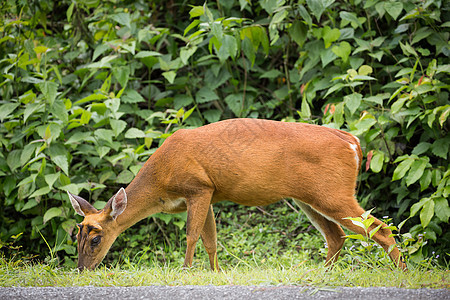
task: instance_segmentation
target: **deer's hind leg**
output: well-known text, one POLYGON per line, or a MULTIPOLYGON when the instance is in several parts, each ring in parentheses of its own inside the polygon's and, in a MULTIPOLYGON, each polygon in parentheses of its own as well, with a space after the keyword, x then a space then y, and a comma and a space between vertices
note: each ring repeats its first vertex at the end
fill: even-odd
MULTIPOLYGON (((328 199, 324 198, 323 201, 311 204, 311 207, 321 214, 350 230, 364 236, 368 233, 363 228, 352 223, 353 222, 346 217, 360 217, 365 211, 357 202, 356 198, 353 196, 342 196, 338 198, 330 198, 328 199)), ((380 245, 386 251, 393 262, 397 266, 401 269, 405 270, 407 269, 406 264, 402 261, 400 252, 396 245, 395 239, 391 236, 392 234, 391 230, 383 222, 371 215, 368 217, 374 219, 373 224, 368 229, 369 232, 381 224, 381 228, 373 235, 372 239, 380 245)))
POLYGON ((302 210, 307 216, 311 222, 321 233, 325 239, 327 243, 328 251, 326 259, 325 266, 329 266, 333 264, 338 258, 343 245, 345 240, 345 233, 339 225, 332 221, 328 219, 316 211, 310 206, 298 200, 293 199, 296 203, 302 210))

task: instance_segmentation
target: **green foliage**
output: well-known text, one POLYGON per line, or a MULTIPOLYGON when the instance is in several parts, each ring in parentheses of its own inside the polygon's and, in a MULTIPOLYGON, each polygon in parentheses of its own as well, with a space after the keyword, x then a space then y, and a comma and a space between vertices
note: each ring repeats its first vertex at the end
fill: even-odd
MULTIPOLYGON (((120 185, 127 185, 138 172, 143 163, 170 134, 181 127, 195 127, 233 117, 246 117, 308 122, 346 130, 358 136, 365 154, 358 198, 365 207, 376 207, 374 214, 393 216, 395 224, 407 219, 405 225, 411 237, 409 252, 412 260, 420 261, 434 251, 445 258, 450 240, 448 228, 450 183, 449 158, 449 83, 449 4, 445 1, 402 0, 397 2, 376 0, 343 2, 310 0, 302 1, 228 1, 207 2, 200 6, 187 6, 182 1, 76 1, 52 1, 32 3, 8 0, 1 6, 0 33, 0 192, 0 241, 5 242, 12 236, 22 233, 17 239, 27 251, 44 255, 50 246, 52 256, 59 253, 70 265, 75 254, 75 224, 81 217, 75 217, 65 192, 79 193, 100 209, 120 185)), ((157 242, 156 249, 173 250, 183 243, 184 217, 158 215, 130 231, 117 242, 148 253, 144 237, 157 242), (156 235, 164 230, 167 238, 156 235)), ((246 215, 235 206, 225 206, 231 216, 246 215)), ((256 226, 268 226, 258 219, 256 226)), ((285 224, 288 233, 292 224, 285 224)))

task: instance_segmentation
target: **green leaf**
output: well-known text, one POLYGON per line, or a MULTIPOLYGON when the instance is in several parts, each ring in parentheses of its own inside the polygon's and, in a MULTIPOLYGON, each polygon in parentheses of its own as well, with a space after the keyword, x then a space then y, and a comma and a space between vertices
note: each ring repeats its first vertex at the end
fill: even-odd
POLYGON ((66 144, 78 143, 78 142, 87 140, 90 136, 91 138, 91 132, 85 132, 77 131, 71 136, 70 137, 65 143, 66 144))
POLYGON ((162 54, 158 52, 152 51, 141 51, 135 55, 135 58, 143 58, 150 57, 161 56, 162 54))
POLYGON ((125 88, 127 85, 129 79, 130 73, 130 67, 126 66, 121 66, 119 67, 114 67, 112 68, 112 72, 114 76, 121 86, 123 88, 125 88))
POLYGON ((406 182, 407 186, 408 186, 414 183, 419 180, 422 176, 427 165, 429 159, 421 159, 419 160, 415 160, 411 166, 407 177, 406 178, 406 182))
POLYGON ((9 116, 20 104, 18 103, 7 103, 0 106, 0 121, 3 122, 3 120, 9 116))
POLYGON ((77 223, 75 219, 70 219, 68 220, 67 220, 62 223, 61 224, 61 228, 65 231, 70 235, 72 234, 73 230, 76 226, 76 222, 77 223))
POLYGON ((429 187, 431 183, 432 177, 432 172, 430 169, 426 169, 424 172, 424 173, 420 179, 421 192, 422 191, 423 191, 429 187))
POLYGON ((344 97, 344 101, 345 105, 349 110, 352 116, 354 114, 361 104, 362 96, 362 95, 358 93, 354 93, 344 97))
POLYGON ((37 143, 33 143, 31 144, 27 144, 23 149, 20 158, 20 165, 22 166, 26 164, 30 159, 33 154, 36 150, 36 149, 39 145, 37 143))
POLYGON ((96 150, 100 158, 104 157, 110 150, 111 148, 104 146, 100 146, 96 147, 96 150))
POLYGON ((385 10, 395 21, 401 13, 403 9, 403 5, 402 2, 396 1, 387 1, 383 3, 385 4, 384 5, 385 10))
POLYGON ((32 193, 29 197, 30 198, 41 196, 47 194, 51 191, 51 188, 48 186, 41 188, 32 193))
POLYGON ((225 101, 229 109, 233 112, 236 117, 240 117, 243 108, 242 106, 243 94, 241 93, 237 93, 239 94, 232 94, 228 95, 225 99, 225 101))
POLYGON ((130 128, 125 134, 125 138, 133 139, 134 138, 144 138, 146 136, 144 131, 141 130, 136 128, 130 128))
POLYGON ((338 90, 342 89, 345 85, 342 83, 338 83, 336 84, 335 84, 331 87, 330 87, 324 97, 326 97, 330 94, 336 91, 337 90, 338 90))
MULTIPOLYGON (((332 42, 333 42, 339 39, 340 35, 340 33, 339 29, 335 28, 331 29, 329 26, 325 26, 322 30, 322 37, 324 41, 325 45, 325 48, 327 48, 331 46, 332 42)), ((337 52, 336 55, 338 55, 337 52)))
POLYGON ((185 107, 193 103, 193 98, 187 95, 183 94, 176 94, 173 101, 174 105, 174 108, 178 110, 179 109, 182 107, 185 107))
POLYGON ((131 18, 129 13, 121 12, 117 14, 111 16, 111 19, 122 25, 126 26, 131 29, 131 18))
POLYGON ((448 118, 450 115, 450 106, 445 110, 444 110, 439 118, 439 123, 441 127, 443 127, 445 122, 448 118))
POLYGON ((388 99, 390 95, 388 93, 384 93, 382 94, 378 94, 374 96, 366 97, 365 96, 364 101, 367 101, 375 103, 379 105, 381 105, 383 104, 383 100, 388 99))
POLYGON ((97 129, 94 133, 94 135, 98 138, 107 142, 111 144, 112 142, 112 137, 114 136, 114 132, 112 130, 102 129, 97 129))
POLYGON ((21 154, 22 150, 14 150, 10 152, 9 153, 7 157, 6 162, 9 167, 11 171, 13 171, 21 166, 21 160, 20 162, 21 154))
POLYGON ((434 215, 434 210, 435 204, 433 200, 431 198, 429 202, 428 200, 424 205, 420 213, 420 218, 422 227, 425 228, 427 227, 430 221, 434 215))
POLYGON ((430 198, 423 198, 418 202, 412 205, 410 209, 410 218, 414 217, 420 209, 424 206, 426 202, 431 201, 430 198))
POLYGON ((53 185, 60 176, 60 172, 56 172, 58 173, 47 174, 44 176, 45 180, 45 181, 51 189, 53 186, 53 185))
POLYGON ((204 12, 203 6, 195 6, 190 10, 189 14, 191 19, 192 18, 201 16, 205 13, 204 12))
POLYGON ((286 9, 280 8, 273 16, 269 25, 270 26, 275 26, 275 25, 280 23, 289 15, 289 11, 286 9))
POLYGON ((442 138, 438 139, 434 142, 433 143, 431 147, 431 150, 433 154, 444 159, 447 159, 450 147, 450 138, 446 137, 448 138, 442 138))
POLYGON ((440 198, 436 198, 434 199, 435 205, 435 215, 443 222, 448 223, 448 222, 450 215, 450 208, 448 203, 448 199, 441 197, 440 198))
POLYGON ((313 13, 313 14, 316 18, 317 21, 320 22, 320 19, 325 9, 335 2, 335 0, 306 0, 306 2, 309 8, 313 13))
POLYGON ((406 173, 411 167, 411 166, 414 162, 414 159, 408 158, 400 163, 396 168, 393 175, 392 181, 398 180, 404 177, 406 173))
POLYGON ((427 142, 421 142, 413 149, 411 153, 415 155, 420 155, 428 151, 431 146, 431 144, 427 142))
POLYGON ((97 62, 91 63, 87 65, 86 64, 86 68, 93 69, 110 68, 112 67, 110 63, 112 61, 116 60, 118 57, 118 55, 111 55, 103 57, 99 62, 97 62))
POLYGON ((75 1, 74 3, 73 1, 66 12, 67 21, 70 22, 71 22, 71 20, 73 12, 73 11, 75 5, 75 1))
POLYGON ((133 89, 127 89, 124 93, 124 94, 121 98, 121 102, 126 103, 137 103, 144 102, 145 100, 140 93, 133 89))
POLYGON ((198 26, 201 22, 199 19, 197 19, 195 20, 185 28, 183 35, 185 36, 190 30, 198 26))
POLYGON ((24 113, 24 122, 26 122, 30 116, 34 114, 37 111, 45 107, 43 103, 31 103, 26 106, 24 113))
POLYGON ((38 205, 38 202, 34 199, 30 199, 26 204, 22 207, 21 211, 24 211, 32 208, 38 205))
POLYGON ((45 223, 49 221, 50 220, 55 217, 59 217, 62 216, 63 212, 62 208, 60 207, 53 207, 51 208, 45 212, 43 219, 43 223, 45 223))
POLYGON ((219 58, 222 63, 230 56, 233 60, 236 57, 238 48, 236 40, 233 36, 228 35, 224 35, 224 36, 222 40, 222 45, 219 50, 218 55, 219 58))
POLYGON ((417 57, 419 56, 415 50, 410 46, 408 42, 404 42, 406 43, 404 44, 400 41, 399 43, 402 50, 405 56, 409 56, 412 55, 417 57))
POLYGON ((180 49, 180 58, 183 64, 186 65, 188 64, 188 61, 191 56, 196 52, 197 48, 198 47, 194 47, 186 48, 187 47, 180 49))
POLYGON ((204 112, 203 113, 204 118, 209 122, 212 123, 219 121, 222 113, 221 112, 220 110, 215 109, 211 109, 204 112))
POLYGON ((135 176, 137 175, 139 171, 142 167, 142 165, 133 165, 135 166, 130 166, 129 170, 130 168, 130 170, 134 175, 135 176))
POLYGON ((344 104, 342 101, 335 106, 335 113, 333 114, 333 118, 334 122, 338 125, 338 128, 343 125, 344 121, 344 104))
POLYGON ((94 52, 93 54, 92 61, 95 61, 97 58, 108 50, 111 50, 111 48, 109 44, 100 44, 100 45, 96 47, 94 52))
POLYGON ((267 78, 272 79, 280 77, 284 75, 283 73, 278 70, 274 69, 272 69, 270 70, 265 72, 258 78, 267 78))
POLYGON ((118 137, 121 132, 125 129, 127 124, 125 121, 121 120, 119 120, 111 119, 110 122, 111 127, 114 133, 115 137, 118 137))
POLYGON ((370 165, 371 170, 375 173, 379 173, 382 169, 384 161, 385 156, 383 152, 380 151, 376 151, 371 160, 370 165))
POLYGON ((196 102, 199 103, 204 103, 216 100, 220 99, 219 98, 215 92, 211 89, 208 87, 202 87, 196 94, 196 102))
POLYGON ((104 95, 100 94, 92 94, 88 96, 77 101, 72 105, 76 106, 74 105, 79 105, 88 102, 93 101, 104 100, 108 98, 104 95))
POLYGON ((379 225, 375 228, 370 231, 369 233, 369 237, 371 238, 373 237, 375 233, 377 233, 380 228, 381 228, 382 224, 379 225))
POLYGON ((80 120, 80 124, 84 124, 82 125, 88 124, 92 115, 92 113, 90 111, 84 110, 82 113, 80 120))
POLYGON ((68 113, 64 103, 61 99, 57 99, 50 108, 50 112, 63 122, 63 124, 67 124, 68 122, 68 113))
POLYGON ((292 25, 288 30, 288 32, 291 37, 299 46, 299 47, 303 47, 304 44, 306 40, 308 31, 307 27, 299 20, 295 20, 292 25))
POLYGON ((67 156, 63 155, 57 155, 51 158, 54 163, 68 176, 69 176, 68 165, 69 167, 67 156))
POLYGON ((366 230, 372 225, 375 220, 374 218, 370 218, 364 217, 364 220, 362 222, 366 230))
POLYGON ((392 104, 391 109, 391 113, 394 114, 398 113, 401 110, 405 103, 405 102, 410 98, 406 96, 402 96, 396 101, 392 104))
POLYGON ((441 171, 437 169, 434 169, 432 172, 432 184, 434 187, 438 186, 439 183, 442 177, 441 171))
POLYGON ((365 240, 365 237, 363 235, 359 234, 355 235, 346 235, 345 237, 347 238, 361 240, 365 240))
POLYGON ((103 201, 96 201, 93 205, 97 210, 101 210, 102 209, 106 206, 107 202, 103 201))
POLYGON ((9 196, 11 193, 16 187, 16 181, 15 177, 11 176, 7 176, 4 181, 3 184, 3 189, 5 196, 9 196))
POLYGON ((330 62, 334 61, 337 57, 337 55, 333 52, 331 48, 327 48, 329 49, 325 49, 320 52, 320 58, 322 62, 322 66, 323 68, 327 66, 330 62))
POLYGON ((252 41, 247 37, 246 36, 242 42, 242 48, 246 57, 250 60, 251 64, 252 68, 253 67, 256 57, 255 50, 253 46, 252 41))
MULTIPOLYGON (((262 0, 264 1, 259 1, 259 3, 264 10, 270 15, 272 15, 280 6, 284 4, 285 1, 269 0, 262 0)), ((252 3, 248 0, 241 0, 240 1, 252 3)))
POLYGON ((371 67, 367 65, 362 65, 358 70, 358 75, 361 75, 366 76, 372 73, 373 71, 372 67, 371 67))
POLYGON ((45 81, 45 82, 38 83, 37 85, 47 101, 52 106, 56 98, 57 92, 58 84, 54 82, 45 81))
POLYGON ((338 56, 342 58, 344 62, 347 62, 350 54, 351 52, 351 47, 349 43, 345 41, 342 42, 338 45, 340 46, 333 46, 332 51, 338 56))
POLYGON ((312 19, 305 7, 303 5, 299 5, 298 7, 298 11, 301 17, 309 26, 310 28, 312 25, 312 19))
POLYGON ((311 110, 307 100, 306 97, 303 97, 301 105, 300 117, 304 120, 307 120, 311 118, 311 110))
POLYGON ((134 174, 131 171, 127 170, 123 170, 117 177, 116 182, 122 184, 126 184, 130 183, 133 179, 134 178, 134 174))
POLYGON ((433 29, 432 31, 431 28, 427 27, 420 27, 414 34, 414 36, 412 40, 411 44, 414 44, 425 38, 426 38, 433 33, 433 29))
POLYGON ((340 18, 343 20, 345 20, 351 23, 353 23, 356 25, 352 27, 355 28, 357 27, 355 26, 362 27, 362 23, 360 21, 357 17, 355 13, 350 13, 345 11, 341 11, 339 14, 340 18))
POLYGON ((167 72, 163 72, 162 75, 167 79, 170 84, 173 84, 175 78, 177 74, 175 71, 165 71, 167 72))

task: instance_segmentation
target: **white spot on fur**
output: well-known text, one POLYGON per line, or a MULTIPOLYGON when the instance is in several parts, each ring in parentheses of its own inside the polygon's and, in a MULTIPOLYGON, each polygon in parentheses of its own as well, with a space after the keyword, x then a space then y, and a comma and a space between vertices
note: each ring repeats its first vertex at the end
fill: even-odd
POLYGON ((186 199, 184 198, 176 198, 178 199, 168 200, 166 199, 163 205, 163 212, 169 213, 174 212, 176 212, 180 210, 184 210, 186 206, 186 199))
MULTIPOLYGON (((355 144, 350 144, 350 146, 355 153, 355 159, 357 163, 357 167, 358 166, 360 165, 358 153, 357 149, 357 145, 355 144)), ((359 139, 358 140, 359 142, 359 139)))
POLYGON ((293 199, 294 201, 301 209, 306 215, 315 228, 321 233, 325 240, 328 238, 323 230, 315 220, 314 218, 309 211, 310 210, 311 210, 319 214, 328 220, 335 223, 339 224, 339 223, 335 221, 335 220, 328 216, 323 214, 315 209, 309 205, 299 200, 295 199, 293 199))

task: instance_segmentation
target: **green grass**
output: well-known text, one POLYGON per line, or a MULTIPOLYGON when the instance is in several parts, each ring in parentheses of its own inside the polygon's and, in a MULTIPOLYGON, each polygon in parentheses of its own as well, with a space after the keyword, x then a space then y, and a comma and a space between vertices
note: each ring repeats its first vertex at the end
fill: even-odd
MULTIPOLYGON (((450 274, 449 265, 443 266, 438 265, 436 257, 425 258, 415 264, 411 260, 408 272, 403 272, 394 268, 385 251, 370 241, 365 247, 359 240, 347 239, 338 262, 332 270, 327 270, 322 266, 327 250, 320 235, 303 216, 280 205, 274 205, 265 209, 277 217, 271 217, 255 208, 246 208, 245 212, 239 215, 222 211, 218 214, 218 257, 222 272, 218 273, 210 271, 207 255, 201 242, 197 243, 193 269, 182 270, 186 242, 184 232, 170 223, 155 229, 154 221, 148 220, 140 227, 133 228, 121 236, 100 267, 96 271, 78 272, 76 268, 76 256, 65 256, 63 251, 56 253, 51 245, 45 263, 35 258, 27 259, 31 255, 14 248, 0 255, 0 287, 33 286, 133 286, 160 285, 170 286, 191 285, 295 285, 319 288, 331 287, 378 286, 409 288, 450 288, 450 274), (170 236, 166 244, 164 235, 170 236), (5 257, 16 257, 9 260, 5 257)), ((1 249, 7 250, 11 245, 1 249)))
POLYGON ((93 271, 79 272, 75 269, 52 267, 47 264, 31 263, 1 259, 0 274, 0 287, 51 286, 135 286, 160 285, 169 286, 194 285, 296 285, 320 288, 341 286, 348 287, 360 286, 362 287, 385 286, 405 288, 450 288, 450 271, 441 267, 416 267, 405 272, 387 267, 377 266, 377 267, 357 265, 351 265, 344 262, 336 264, 332 270, 326 270, 323 265, 304 261, 297 265, 269 264, 255 264, 250 261, 236 266, 222 266, 222 272, 218 273, 209 270, 205 263, 196 260, 195 267, 187 270, 183 269, 179 266, 157 264, 151 267, 140 265, 131 265, 111 268, 103 267, 93 271))

